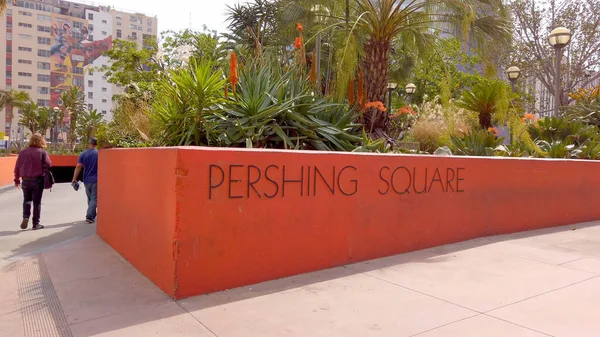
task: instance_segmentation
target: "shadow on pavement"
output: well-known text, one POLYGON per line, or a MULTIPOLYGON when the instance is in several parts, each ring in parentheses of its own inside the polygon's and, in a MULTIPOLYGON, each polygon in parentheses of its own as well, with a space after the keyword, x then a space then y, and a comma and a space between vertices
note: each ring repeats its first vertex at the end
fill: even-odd
MULTIPOLYGON (((17 248, 12 250, 5 260, 11 261, 18 257, 25 257, 37 254, 51 249, 57 246, 73 242, 92 235, 96 234, 96 225, 94 224, 90 225, 83 221, 74 222, 54 225, 49 225, 39 231, 47 231, 58 228, 66 228, 63 230, 40 237, 36 239, 23 244, 17 248)), ((8 231, 0 232, 0 236, 18 235, 27 231, 31 230, 31 225, 28 230, 24 231, 19 230, 13 231, 8 231)))
MULTIPOLYGON (((0 237, 15 235, 17 235, 25 232, 31 230, 31 223, 30 223, 28 228, 25 230, 18 229, 13 231, 0 231, 0 237)), ((45 229, 50 229, 57 228, 68 227, 81 223, 79 222, 72 222, 74 223, 69 223, 54 225, 45 225, 45 229)), ((18 226, 21 225, 18 223, 14 225, 16 226, 14 227, 19 228, 18 226)))

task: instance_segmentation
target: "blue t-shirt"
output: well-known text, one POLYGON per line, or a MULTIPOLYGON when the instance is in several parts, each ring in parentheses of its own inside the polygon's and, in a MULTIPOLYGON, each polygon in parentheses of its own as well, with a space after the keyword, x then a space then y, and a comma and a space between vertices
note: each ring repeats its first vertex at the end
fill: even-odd
POLYGON ((78 163, 82 164, 84 168, 83 180, 84 184, 93 184, 98 182, 98 175, 97 171, 98 161, 98 153, 97 149, 89 149, 80 154, 78 161, 78 163))

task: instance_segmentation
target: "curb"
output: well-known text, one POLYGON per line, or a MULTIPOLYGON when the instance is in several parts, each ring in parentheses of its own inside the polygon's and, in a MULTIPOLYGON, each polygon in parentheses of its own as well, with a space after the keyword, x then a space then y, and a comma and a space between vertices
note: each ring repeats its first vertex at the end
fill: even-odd
POLYGON ((7 185, 5 186, 0 186, 0 194, 7 192, 13 189, 15 189, 14 185, 7 185))

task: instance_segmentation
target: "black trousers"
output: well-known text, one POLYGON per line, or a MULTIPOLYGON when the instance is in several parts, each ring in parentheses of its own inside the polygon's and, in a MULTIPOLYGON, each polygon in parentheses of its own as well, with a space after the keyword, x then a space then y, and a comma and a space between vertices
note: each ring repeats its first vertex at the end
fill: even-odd
POLYGON ((37 225, 40 224, 41 210, 41 203, 44 189, 43 186, 43 182, 42 177, 38 179, 23 179, 22 188, 24 196, 23 207, 23 218, 29 219, 31 216, 31 207, 33 203, 33 225, 37 225))

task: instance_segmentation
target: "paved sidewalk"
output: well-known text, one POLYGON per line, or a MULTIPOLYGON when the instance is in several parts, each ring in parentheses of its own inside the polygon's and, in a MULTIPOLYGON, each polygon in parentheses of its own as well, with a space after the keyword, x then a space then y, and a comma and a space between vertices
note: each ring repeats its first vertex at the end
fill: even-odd
POLYGON ((15 208, 20 203, 18 193, 0 194, 0 258, 2 265, 0 276, 0 337, 60 336, 182 336, 207 337, 336 336, 505 337, 559 336, 572 337, 598 336, 600 321, 598 317, 600 298, 600 223, 594 223, 486 238, 326 270, 180 301, 172 301, 93 233, 95 227, 76 222, 85 205, 83 194, 76 194, 66 186, 59 186, 45 201, 46 220, 50 230, 16 233, 19 224, 13 224, 15 208), (49 211, 50 205, 60 208, 61 212, 49 211), (3 219, 10 219, 10 226, 3 219))

